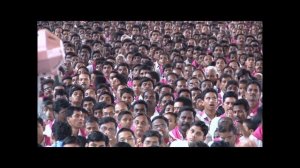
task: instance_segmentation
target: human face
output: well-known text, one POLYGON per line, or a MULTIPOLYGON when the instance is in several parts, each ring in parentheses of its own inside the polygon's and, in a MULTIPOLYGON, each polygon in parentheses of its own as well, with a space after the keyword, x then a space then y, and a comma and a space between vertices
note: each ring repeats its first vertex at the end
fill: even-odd
POLYGON ((224 68, 223 74, 227 74, 233 77, 234 77, 234 70, 232 68, 226 67, 228 68, 224 68))
POLYGON ((147 82, 143 82, 141 86, 141 89, 142 93, 143 93, 152 89, 153 89, 153 85, 151 81, 145 81, 147 82))
POLYGON ((136 140, 135 139, 134 135, 132 135, 132 133, 128 131, 124 131, 118 134, 118 142, 125 142, 131 145, 131 147, 135 147, 136 140))
POLYGON ((103 114, 102 110, 98 110, 100 109, 94 111, 94 115, 96 118, 101 119, 103 115, 103 114))
POLYGON ((117 119, 118 115, 121 111, 125 111, 129 110, 127 106, 125 105, 127 104, 121 103, 117 103, 115 106, 115 113, 114 118, 117 119))
POLYGON ((232 118, 233 120, 234 115, 233 110, 233 106, 236 100, 234 97, 227 97, 223 103, 223 106, 226 116, 232 118))
POLYGON ((181 107, 183 107, 183 103, 181 102, 175 102, 174 105, 174 113, 178 113, 181 107))
POLYGON ((109 139, 113 139, 115 137, 116 133, 116 127, 115 123, 111 122, 107 122, 109 123, 105 123, 100 126, 100 132, 104 133, 107 137, 108 136, 109 139))
POLYGON ((213 55, 217 58, 218 57, 222 57, 223 55, 223 48, 221 47, 216 47, 214 51, 213 50, 213 55))
POLYGON ((171 88, 167 87, 162 87, 160 91, 160 98, 163 94, 167 93, 171 93, 172 92, 171 88))
POLYGON ((190 81, 189 79, 188 86, 189 90, 191 90, 193 88, 199 88, 199 83, 200 85, 199 80, 195 79, 191 79, 190 81))
POLYGON ((249 101, 258 101, 260 98, 261 93, 259 87, 255 84, 251 84, 247 87, 246 92, 246 99, 249 101))
POLYGON ((185 92, 181 92, 179 96, 180 97, 184 97, 190 99, 191 99, 191 96, 189 92, 183 91, 185 92))
POLYGON ((165 104, 169 101, 170 101, 174 99, 170 96, 164 96, 161 101, 159 105, 162 110, 165 106, 165 104))
POLYGON ((222 78, 220 85, 220 89, 224 92, 226 91, 226 88, 225 88, 227 84, 228 81, 232 79, 228 77, 229 78, 222 78))
POLYGON ((133 116, 128 114, 124 114, 126 115, 123 115, 120 121, 121 128, 125 127, 126 128, 130 129, 133 123, 133 116))
POLYGON ((111 96, 107 94, 104 94, 100 96, 99 101, 100 102, 105 102, 107 104, 112 104, 111 96))
POLYGON ((217 80, 217 76, 216 71, 212 70, 211 70, 209 71, 208 72, 206 78, 214 82, 215 81, 217 80))
POLYGON ((82 72, 79 76, 79 86, 80 84, 83 88, 84 89, 88 88, 90 85, 90 78, 88 74, 84 74, 82 72))
POLYGON ((158 63, 161 65, 165 65, 168 61, 168 56, 163 54, 162 53, 159 57, 159 59, 158 63))
POLYGON ((147 107, 143 104, 137 104, 133 107, 133 111, 135 116, 139 113, 143 113, 146 114, 147 113, 146 108, 147 107))
POLYGON ((247 59, 245 63, 247 69, 251 69, 255 68, 255 61, 254 57, 251 57, 247 58, 247 59))
POLYGON ((201 127, 199 127, 194 125, 190 127, 187 132, 187 138, 186 138, 188 142, 195 142, 202 141, 202 143, 205 139, 205 136, 203 131, 202 131, 201 127))
POLYGON ((255 64, 255 69, 257 73, 262 73, 263 67, 262 69, 263 63, 262 61, 257 61, 255 64))
POLYGON ((106 107, 108 108, 104 108, 103 111, 103 117, 113 117, 114 115, 114 107, 106 107))
POLYGON ((43 131, 43 126, 38 122, 37 122, 38 136, 38 144, 41 144, 44 138, 43 131))
POLYGON ((213 88, 213 85, 211 81, 206 81, 202 83, 201 85, 201 89, 202 93, 205 89, 212 88, 213 88))
POLYGON ((243 125, 243 131, 242 132, 244 137, 248 137, 252 134, 253 130, 250 130, 246 124, 247 123, 243 123, 242 127, 243 125))
POLYGON ((229 65, 232 69, 233 67, 234 72, 236 72, 239 68, 238 64, 236 63, 238 62, 232 62, 230 63, 229 64, 229 65))
POLYGON ((152 122, 152 130, 158 131, 162 136, 163 137, 168 137, 168 132, 169 132, 167 124, 163 119, 156 119, 156 120, 152 122))
POLYGON ((190 128, 192 123, 193 123, 195 119, 192 111, 190 111, 184 110, 186 111, 182 111, 180 116, 178 118, 178 125, 181 131, 182 130, 185 134, 186 132, 189 128, 190 128))
POLYGON ((89 142, 88 147, 106 147, 105 141, 91 141, 93 142, 89 142))
POLYGON ((139 87, 140 80, 133 80, 133 85, 132 90, 133 88, 134 93, 136 96, 140 95, 141 89, 140 85, 139 87))
POLYGON ((201 81, 203 81, 205 78, 203 73, 199 70, 195 70, 192 74, 192 77, 196 77, 201 81))
POLYGON ((241 121, 245 121, 243 120, 247 119, 247 113, 243 105, 236 105, 233 107, 233 111, 235 118, 241 121))
POLYGON ((93 113, 93 109, 94 105, 93 101, 84 101, 83 104, 83 108, 88 111, 89 115, 92 115, 93 113))
POLYGON ((186 81, 185 80, 181 80, 177 82, 177 85, 175 89, 177 93, 178 93, 180 89, 186 89, 187 88, 186 83, 186 81))
POLYGON ((121 100, 125 102, 129 105, 131 105, 131 104, 133 101, 133 96, 129 93, 123 93, 122 97, 121 95, 121 100))
POLYGON ((226 64, 225 63, 223 59, 218 59, 216 62, 216 67, 218 71, 223 71, 223 69, 224 69, 226 64))
POLYGON ((209 92, 205 94, 203 103, 204 107, 205 110, 212 111, 216 111, 217 107, 218 99, 217 100, 217 95, 213 92, 209 92))
POLYGON ((80 104, 81 103, 83 98, 83 94, 81 90, 77 90, 73 92, 71 96, 71 99, 72 103, 76 104, 80 104))
POLYGON ((174 75, 168 75, 167 78, 167 82, 169 85, 174 86, 174 81, 176 80, 176 76, 174 75))
POLYGON ((53 95, 53 88, 52 84, 45 84, 43 87, 44 95, 47 96, 53 95))
POLYGON ((84 126, 84 113, 83 115, 82 111, 74 111, 73 115, 71 117, 67 117, 67 119, 68 123, 72 126, 70 127, 73 127, 77 129, 83 128, 84 126))
POLYGON ((136 117, 134 120, 134 127, 137 129, 133 132, 135 132, 136 137, 142 137, 145 132, 150 129, 150 125, 146 116, 144 115, 143 115, 136 117))
POLYGON ((146 73, 147 74, 151 71, 142 69, 139 74, 139 77, 146 77, 146 73))
POLYGON ((228 132, 219 132, 219 134, 220 138, 226 142, 227 142, 231 145, 230 146, 234 147, 236 139, 236 137, 232 131, 228 132))
POLYGON ((155 136, 151 136, 153 137, 146 137, 143 143, 143 147, 150 147, 155 146, 159 147, 160 146, 159 142, 159 138, 155 136))
POLYGON ((90 134, 94 131, 99 131, 99 126, 97 122, 91 122, 93 123, 88 122, 87 124, 86 122, 85 128, 88 136, 90 134))
POLYGON ((103 65, 103 73, 105 77, 108 77, 112 70, 112 67, 109 65, 103 65))
POLYGON ((165 117, 168 119, 169 123, 169 130, 172 130, 176 127, 177 123, 176 119, 173 115, 165 113, 164 116, 165 117))
POLYGON ((128 76, 128 68, 125 66, 119 66, 118 69, 118 73, 124 75, 124 76, 128 76))
POLYGON ((95 99, 95 101, 96 99, 97 101, 96 94, 95 90, 91 89, 87 89, 85 92, 85 97, 91 97, 95 99))
POLYGON ((156 106, 157 103, 155 93, 154 91, 150 90, 151 91, 146 91, 144 95, 144 100, 148 105, 149 106, 156 106))

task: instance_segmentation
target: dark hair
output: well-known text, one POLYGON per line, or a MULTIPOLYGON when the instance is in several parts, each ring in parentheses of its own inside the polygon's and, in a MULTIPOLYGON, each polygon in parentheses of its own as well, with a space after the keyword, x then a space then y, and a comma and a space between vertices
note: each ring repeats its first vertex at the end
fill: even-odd
POLYGON ((93 131, 92 133, 88 135, 87 139, 87 143, 91 142, 100 141, 104 141, 106 146, 109 146, 109 138, 101 132, 97 131, 93 131))
POLYGON ((114 147, 131 147, 131 145, 125 142, 117 142, 117 143, 112 146, 114 147))
POLYGON ((53 135, 56 141, 61 141, 65 139, 67 137, 72 135, 72 129, 70 125, 68 123, 56 120, 52 126, 51 130, 52 130, 53 135))
POLYGON ((177 102, 182 102, 183 104, 183 106, 187 106, 192 107, 192 101, 190 99, 183 97, 179 97, 174 100, 174 104, 177 102))
POLYGON ((161 119, 165 121, 168 127, 169 127, 169 122, 167 118, 161 115, 157 115, 159 116, 155 116, 151 121, 151 126, 153 122, 158 119, 161 119))
POLYGON ((146 109, 146 112, 148 110, 148 106, 146 102, 143 100, 139 100, 135 101, 132 105, 133 109, 136 104, 141 104, 145 105, 146 109))
POLYGON ((192 96, 191 95, 191 91, 188 89, 180 89, 178 93, 178 95, 179 97, 181 93, 184 92, 188 92, 190 95, 190 99, 192 96))
POLYGON ((254 122, 250 119, 247 119, 242 122, 245 123, 248 128, 248 129, 252 129, 254 132, 257 127, 256 123, 254 122))
POLYGON ((206 94, 211 92, 215 93, 215 94, 218 99, 218 94, 216 90, 212 88, 208 88, 204 90, 201 94, 201 99, 204 100, 206 94))
POLYGON ((116 121, 113 117, 104 117, 100 119, 99 122, 99 126, 100 128, 102 124, 105 124, 111 122, 115 124, 115 128, 117 128, 117 124, 118 125, 116 121))
POLYGON ((98 125, 98 118, 97 118, 94 116, 89 116, 85 119, 85 123, 92 123, 96 122, 98 125))
POLYGON ((82 101, 82 105, 83 107, 83 103, 87 101, 92 101, 94 105, 95 103, 96 105, 96 100, 92 97, 84 97, 82 101))
POLYGON ((82 108, 81 107, 69 106, 66 111, 66 117, 71 117, 74 113, 74 111, 82 111, 82 108))
POLYGON ((111 104, 115 103, 114 102, 114 97, 110 92, 104 91, 105 92, 101 92, 100 96, 99 94, 99 99, 100 101, 100 97, 103 95, 105 95, 105 94, 110 96, 111 98, 111 104))
POLYGON ((189 106, 184 106, 182 107, 181 107, 178 113, 178 117, 180 117, 182 112, 185 111, 191 111, 193 113, 194 119, 196 115, 196 112, 193 107, 189 106))
POLYGON ((81 94, 84 94, 84 91, 82 87, 78 85, 73 85, 71 89, 69 97, 71 97, 73 93, 74 92, 78 90, 79 90, 83 93, 81 94))
POLYGON ((134 91, 130 88, 126 87, 122 89, 121 88, 120 94, 121 98, 123 94, 127 93, 133 96, 131 97, 134 97, 134 91))
POLYGON ((234 85, 238 87, 239 86, 237 81, 235 80, 229 80, 227 83, 225 89, 226 87, 226 91, 227 89, 230 85, 234 85))
POLYGON ((250 107, 248 101, 245 99, 240 99, 236 100, 236 101, 233 106, 238 106, 239 105, 243 106, 248 116, 249 114, 250 107))
POLYGON ((66 137, 63 141, 62 146, 63 146, 67 144, 76 144, 80 146, 81 146, 80 143, 80 139, 79 141, 78 136, 70 136, 66 137))
POLYGON ((126 132, 124 131, 129 132, 134 136, 135 139, 135 134, 134 133, 131 129, 123 127, 123 128, 120 129, 117 133, 116 138, 117 136, 117 142, 118 140, 119 134, 122 132, 126 132))
POLYGON ((159 93, 160 92, 162 88, 166 87, 171 89, 171 93, 175 92, 174 91, 174 88, 168 84, 162 84, 159 89, 159 93))
POLYGON ((260 83, 256 80, 250 80, 247 84, 246 91, 248 89, 249 85, 254 84, 258 86, 259 88, 260 93, 262 91, 261 88, 262 90, 260 83))
POLYGON ((230 147, 230 144, 229 143, 222 140, 223 141, 214 141, 210 147, 230 147))
POLYGON ((53 104, 53 108, 54 112, 58 114, 63 108, 68 108, 70 106, 69 102, 65 99, 60 99, 56 100, 53 104))
POLYGON ((129 115, 133 116, 131 112, 129 111, 121 111, 118 115, 118 121, 119 123, 124 115, 129 115))
POLYGON ((232 97, 236 99, 237 100, 238 100, 238 96, 235 92, 231 91, 228 91, 224 93, 223 98, 223 102, 225 102, 225 99, 228 97, 232 97))
POLYGON ((147 137, 157 137, 159 140, 159 144, 163 143, 162 142, 162 138, 161 134, 157 131, 153 130, 149 130, 145 132, 142 137, 142 144, 144 142, 147 137))
POLYGON ((126 85, 127 84, 127 80, 125 76, 122 75, 117 73, 113 78, 117 78, 120 82, 121 85, 126 85))
POLYGON ((190 126, 195 126, 200 127, 202 131, 204 134, 204 136, 206 136, 208 132, 209 129, 207 125, 202 121, 196 121, 190 126))
POLYGON ((198 142, 191 142, 187 145, 190 147, 209 147, 207 144, 201 141, 196 141, 198 142))

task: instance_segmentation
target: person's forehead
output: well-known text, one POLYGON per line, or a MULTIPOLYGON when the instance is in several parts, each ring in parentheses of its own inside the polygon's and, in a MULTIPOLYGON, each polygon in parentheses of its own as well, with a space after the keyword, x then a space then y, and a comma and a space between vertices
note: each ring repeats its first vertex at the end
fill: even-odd
POLYGON ((193 117, 193 112, 189 110, 185 110, 181 112, 180 116, 191 116, 192 115, 193 117))
POLYGON ((235 105, 234 104, 233 109, 244 110, 245 110, 245 109, 244 105, 235 105))
POLYGON ((162 119, 157 119, 153 121, 152 124, 152 125, 159 124, 166 124, 166 121, 162 119))
POLYGON ((156 136, 149 136, 151 137, 147 137, 146 136, 145 141, 158 141, 158 137, 156 136))
POLYGON ((216 93, 214 92, 207 92, 205 95, 205 97, 217 97, 216 93))
POLYGON ((135 120, 142 121, 148 121, 146 116, 144 115, 139 115, 141 116, 138 116, 133 120, 137 121, 135 120))
POLYGON ((114 127, 115 125, 115 123, 111 122, 106 122, 108 123, 104 123, 99 127, 114 127))
POLYGON ((201 128, 201 127, 194 125, 190 127, 190 131, 192 128, 193 130, 203 132, 201 128))
POLYGON ((127 137, 125 138, 132 137, 133 136, 131 132, 127 131, 124 131, 119 133, 119 138, 122 138, 120 137, 124 138, 127 137))

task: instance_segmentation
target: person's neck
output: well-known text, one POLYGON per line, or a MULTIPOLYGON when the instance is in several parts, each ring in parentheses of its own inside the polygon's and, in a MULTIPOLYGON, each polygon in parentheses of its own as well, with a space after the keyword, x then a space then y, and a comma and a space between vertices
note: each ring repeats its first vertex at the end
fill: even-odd
POLYGON ((151 117, 155 112, 155 106, 148 106, 148 112, 147 113, 148 117, 151 117))
POLYGON ((186 132, 184 132, 179 126, 179 131, 182 135, 185 140, 186 137, 186 132))
POLYGON ((78 136, 79 130, 80 129, 72 127, 72 136, 78 136))
POLYGON ((216 116, 216 110, 210 110, 204 109, 204 111, 209 118, 212 119, 216 116))
POLYGON ((256 101, 248 101, 250 108, 250 109, 254 109, 258 104, 260 102, 256 101))
POLYGON ((80 107, 81 105, 81 104, 76 102, 72 102, 71 105, 76 107, 80 107))

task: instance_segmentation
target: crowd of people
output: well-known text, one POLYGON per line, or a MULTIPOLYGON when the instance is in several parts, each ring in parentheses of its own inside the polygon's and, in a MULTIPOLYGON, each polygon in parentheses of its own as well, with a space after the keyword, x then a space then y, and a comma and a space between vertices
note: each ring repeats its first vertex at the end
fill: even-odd
POLYGON ((36 29, 47 29, 61 39, 64 46, 65 58, 55 74, 46 74, 39 77, 38 98, 41 102, 38 107, 37 113, 38 137, 38 146, 43 147, 262 147, 263 138, 262 134, 263 56, 263 38, 262 34, 263 26, 262 21, 38 21, 36 29))

